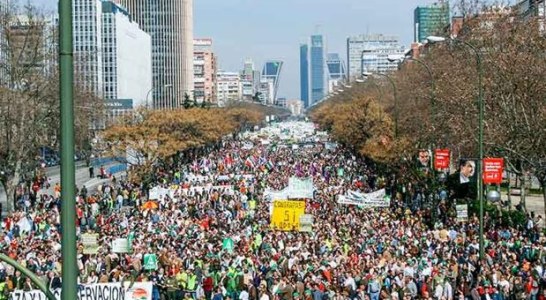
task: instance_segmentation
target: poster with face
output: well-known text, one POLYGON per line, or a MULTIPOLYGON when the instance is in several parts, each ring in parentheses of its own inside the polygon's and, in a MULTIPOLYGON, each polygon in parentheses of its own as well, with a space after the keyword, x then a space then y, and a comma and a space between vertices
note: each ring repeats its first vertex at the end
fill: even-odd
POLYGON ((425 171, 430 169, 431 167, 431 151, 427 149, 422 149, 418 151, 417 159, 416 160, 416 164, 418 168, 425 171))
POLYGON ((458 169, 456 172, 450 175, 447 183, 450 194, 450 199, 474 199, 476 196, 476 162, 473 160, 464 158, 459 160, 458 169))

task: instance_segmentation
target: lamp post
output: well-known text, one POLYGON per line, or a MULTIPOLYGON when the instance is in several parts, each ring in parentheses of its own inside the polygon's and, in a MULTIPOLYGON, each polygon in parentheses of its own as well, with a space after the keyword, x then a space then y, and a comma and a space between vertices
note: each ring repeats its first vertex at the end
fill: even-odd
POLYGON ((61 300, 70 300, 77 299, 77 280, 76 235, 75 221, 76 217, 75 200, 75 174, 74 151, 74 112, 73 89, 73 52, 72 17, 72 0, 59 0, 59 58, 60 88, 61 162, 61 184, 62 188, 61 199, 61 219, 62 235, 61 240, 62 250, 62 287, 61 300))
POLYGON ((392 85, 394 98, 394 124, 395 122, 394 136, 397 137, 398 135, 398 121, 399 115, 398 106, 397 89, 393 79, 389 76, 386 74, 381 73, 377 73, 363 72, 362 75, 363 77, 367 77, 375 75, 381 76, 386 78, 390 83, 392 85))
MULTIPOLYGON (((476 59, 476 65, 478 76, 477 80, 478 98, 478 112, 479 110, 478 119, 478 151, 479 153, 477 165, 477 187, 479 206, 479 251, 480 259, 484 259, 484 203, 482 177, 482 168, 484 153, 483 145, 484 125, 484 110, 485 112, 484 93, 482 83, 483 74, 482 59, 480 52, 475 46, 465 41, 457 39, 449 39, 453 42, 467 46, 475 55, 476 59)), ((433 43, 444 42, 447 38, 434 36, 427 37, 428 42, 433 43)))
MULTIPOLYGON (((155 89, 157 88, 153 87, 147 92, 146 99, 146 109, 149 109, 149 96, 151 92, 155 89)), ((172 87, 172 84, 166 84, 162 87, 164 88, 168 88, 172 87)))
POLYGON ((403 63, 405 61, 414 61, 424 67, 427 72, 429 76, 431 88, 430 94, 431 116, 430 121, 431 119, 431 124, 434 120, 435 112, 435 83, 433 74, 431 69, 429 65, 423 61, 417 58, 409 57, 405 57, 401 55, 388 55, 387 60, 391 62, 395 62, 398 61, 399 63, 403 63))

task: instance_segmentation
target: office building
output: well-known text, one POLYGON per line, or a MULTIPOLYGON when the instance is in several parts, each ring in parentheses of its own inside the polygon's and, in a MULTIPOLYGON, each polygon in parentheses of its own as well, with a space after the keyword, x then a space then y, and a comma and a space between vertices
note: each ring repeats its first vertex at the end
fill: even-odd
POLYGON ((259 70, 255 70, 255 65, 251 58, 247 58, 244 62, 243 70, 241 72, 242 99, 246 101, 252 101, 257 92, 259 92, 261 79, 261 73, 259 70))
POLYGON ((152 36, 152 67, 154 108, 165 109, 179 107, 183 101, 185 94, 191 95, 194 83, 193 54, 193 0, 169 1, 147 0, 117 0, 125 6, 144 31, 152 36))
POLYGON ((275 102, 274 98, 275 90, 275 84, 273 80, 272 79, 262 78, 260 82, 258 93, 259 93, 259 99, 261 103, 269 105, 273 105, 275 102))
POLYGON ((262 79, 268 80, 272 82, 273 86, 273 91, 268 102, 271 103, 275 103, 277 96, 278 91, 280 74, 282 69, 283 63, 282 61, 275 60, 271 61, 267 61, 264 65, 262 72, 262 79))
POLYGON ((74 58, 75 80, 79 88, 102 98, 103 96, 103 59, 102 16, 102 0, 73 0, 73 42, 74 58))
POLYGON ((397 70, 398 66, 397 62, 388 62, 388 55, 404 55, 404 47, 400 45, 398 37, 379 34, 372 34, 370 35, 360 35, 347 38, 347 69, 348 77, 351 81, 361 77, 363 72, 371 72, 386 73, 392 71, 397 70))
POLYGON ((152 87, 151 36, 140 29, 137 23, 132 20, 128 12, 122 7, 110 1, 103 1, 102 6, 102 55, 103 95, 106 100, 113 100, 124 99, 122 109, 117 108, 116 115, 121 111, 126 111, 129 104, 136 106, 151 106, 152 100, 149 93, 152 87))
POLYGON ((217 93, 218 105, 222 106, 229 102, 241 100, 241 80, 239 72, 230 72, 218 71, 217 74, 217 93))
POLYGON ((216 90, 216 74, 217 70, 216 59, 212 48, 213 42, 211 38, 205 38, 201 39, 194 39, 194 99, 199 103, 204 102, 217 103, 216 90))
POLYGON ((328 71, 328 93, 333 92, 335 87, 336 87, 345 80, 346 73, 344 63, 341 59, 339 53, 329 53, 327 57, 326 63, 328 71))
POLYGON ((310 106, 322 99, 325 95, 327 86, 326 71, 326 49, 324 40, 322 35, 312 35, 309 44, 300 46, 300 83, 301 97, 306 107, 310 106))
POLYGON ((311 42, 309 52, 310 60, 309 58, 310 66, 309 64, 310 69, 309 73, 310 77, 310 105, 321 100, 325 96, 326 92, 326 65, 325 67, 326 55, 325 44, 322 35, 312 35, 311 38, 311 42))
POLYGON ((303 43, 300 47, 300 97, 303 102, 305 107, 309 107, 309 68, 308 49, 308 45, 303 43))
POLYGON ((428 6, 419 6, 414 9, 414 42, 424 43, 429 35, 441 35, 442 31, 450 24, 450 20, 449 5, 447 1, 440 1, 428 6))

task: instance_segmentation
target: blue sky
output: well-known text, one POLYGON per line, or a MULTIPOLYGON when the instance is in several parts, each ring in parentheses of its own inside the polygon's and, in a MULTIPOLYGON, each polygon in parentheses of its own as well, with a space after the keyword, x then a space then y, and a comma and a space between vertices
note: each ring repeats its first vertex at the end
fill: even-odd
MULTIPOLYGON (((299 44, 306 41, 307 37, 315 33, 323 33, 327 42, 328 52, 339 52, 342 58, 346 57, 345 45, 347 36, 365 33, 378 33, 398 35, 403 44, 409 46, 413 35, 413 10, 416 6, 432 3, 434 0, 194 0, 194 37, 213 37, 214 49, 219 58, 219 68, 228 71, 237 71, 241 69, 245 58, 252 58, 260 71, 264 61, 268 59, 280 59, 285 62, 281 76, 279 97, 299 98, 299 44)), ((54 9, 57 0, 30 0, 36 4, 54 9)))

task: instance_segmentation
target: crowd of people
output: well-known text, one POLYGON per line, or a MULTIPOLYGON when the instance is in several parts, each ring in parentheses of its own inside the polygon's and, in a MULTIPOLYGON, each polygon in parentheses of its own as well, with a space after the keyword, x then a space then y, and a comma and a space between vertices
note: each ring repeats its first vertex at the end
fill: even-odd
MULTIPOLYGON (((530 219, 527 228, 506 228, 492 218, 485 217, 485 257, 479 258, 479 224, 476 216, 470 216, 464 223, 445 215, 431 226, 429 217, 419 206, 410 205, 396 185, 396 178, 378 173, 373 164, 340 146, 332 147, 326 135, 318 135, 310 122, 285 122, 272 125, 263 130, 222 141, 222 145, 185 164, 159 168, 154 175, 154 188, 169 191, 158 196, 141 185, 118 179, 102 185, 92 191, 80 188, 77 199, 77 236, 88 233, 98 233, 98 253, 84 254, 80 239, 77 259, 79 272, 78 281, 81 285, 135 280, 154 282, 152 300, 209 299, 309 299, 313 300, 332 299, 432 299, 439 300, 470 299, 475 300, 544 299, 546 294, 546 241, 536 225, 541 221, 530 219), (271 200, 263 196, 267 189, 280 190, 287 186, 290 177, 312 178, 314 186, 313 198, 298 200, 305 202, 305 212, 313 216, 312 232, 274 230, 271 226, 271 200), (369 208, 337 203, 338 196, 353 191, 368 193, 384 188, 392 195, 389 208, 369 208), (115 251, 111 241, 129 237, 131 250, 126 253, 115 251)), ((50 194, 29 190, 22 205, 3 220, 0 247, 3 252, 37 274, 52 289, 61 288, 60 187, 50 194)), ((0 263, 0 299, 6 299, 12 290, 36 290, 32 282, 7 265, 0 263)), ((437 207, 450 206, 447 199, 437 207)))

